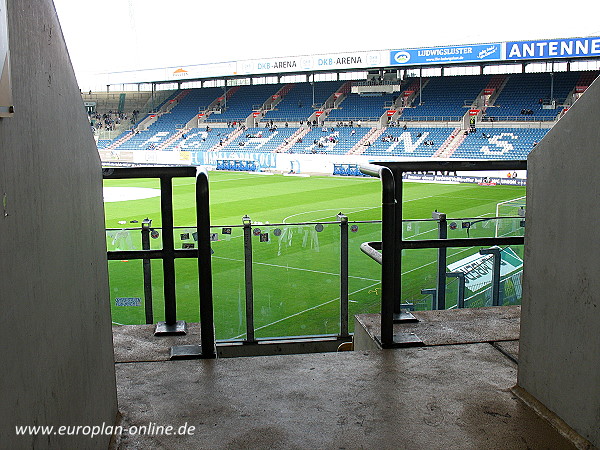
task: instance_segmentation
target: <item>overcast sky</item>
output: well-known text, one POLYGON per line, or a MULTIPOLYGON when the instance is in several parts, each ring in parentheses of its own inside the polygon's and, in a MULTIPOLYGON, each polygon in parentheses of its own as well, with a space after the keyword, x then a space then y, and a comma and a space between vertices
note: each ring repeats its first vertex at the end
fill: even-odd
POLYGON ((581 0, 574 4, 532 0, 504 0, 500 2, 458 2, 433 0, 408 2, 392 1, 383 2, 323 0, 319 1, 231 0, 218 1, 194 0, 54 0, 72 62, 80 85, 84 90, 96 88, 90 80, 94 74, 118 71, 187 65, 257 58, 366 50, 380 50, 517 40, 595 36, 600 35, 600 23, 597 18, 600 6, 596 0, 581 0))

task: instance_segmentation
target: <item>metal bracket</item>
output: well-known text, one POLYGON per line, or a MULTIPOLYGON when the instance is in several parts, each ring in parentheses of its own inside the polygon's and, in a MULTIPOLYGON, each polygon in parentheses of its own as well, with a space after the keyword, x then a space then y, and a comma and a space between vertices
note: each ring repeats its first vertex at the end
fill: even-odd
POLYGON ((381 336, 376 336, 375 338, 378 344, 384 349, 389 348, 421 347, 426 345, 424 343, 416 334, 412 333, 400 332, 402 333, 394 333, 393 338, 393 343, 388 345, 381 344, 381 336))
POLYGON ((400 314, 394 313, 393 318, 393 322, 396 323, 412 323, 419 322, 419 320, 411 313, 405 310, 401 310, 400 314))
POLYGON ((165 322, 157 322, 154 335, 156 336, 179 335, 183 335, 187 334, 187 326, 185 321, 176 321, 175 323, 170 325, 165 322))
POLYGON ((203 359, 201 345, 192 344, 190 345, 180 345, 171 347, 170 354, 170 359, 173 360, 196 359, 203 359))
POLYGON ((180 345, 171 347, 170 356, 170 360, 179 360, 202 359, 216 359, 216 353, 213 349, 205 355, 202 350, 202 346, 195 344, 190 344, 188 345, 180 345))

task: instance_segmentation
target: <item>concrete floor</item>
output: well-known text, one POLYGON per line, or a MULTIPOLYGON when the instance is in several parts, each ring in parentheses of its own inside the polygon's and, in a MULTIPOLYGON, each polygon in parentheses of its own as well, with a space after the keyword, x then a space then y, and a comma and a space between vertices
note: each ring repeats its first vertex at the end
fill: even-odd
MULTIPOLYGON (((138 359, 126 351, 116 365, 119 406, 124 427, 147 425, 195 426, 194 434, 173 436, 122 435, 114 447, 121 449, 139 448, 268 449, 569 449, 576 448, 515 396, 510 389, 516 384, 518 342, 503 335, 502 342, 483 342, 431 344, 435 340, 432 323, 437 322, 439 331, 447 330, 459 342, 460 322, 455 314, 444 326, 443 316, 436 312, 429 321, 411 326, 429 337, 430 344, 423 347, 397 349, 204 360, 170 361, 163 357, 153 361, 138 359)), ((498 308, 490 314, 506 329, 518 329, 518 317, 506 309, 498 308)), ((123 330, 115 330, 115 346, 124 344, 123 330)))

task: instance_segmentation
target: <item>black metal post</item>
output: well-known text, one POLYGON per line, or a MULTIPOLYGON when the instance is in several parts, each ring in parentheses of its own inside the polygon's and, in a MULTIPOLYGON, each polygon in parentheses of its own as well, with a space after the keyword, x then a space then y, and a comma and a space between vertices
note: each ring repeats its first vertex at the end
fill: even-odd
MULTIPOLYGON (((152 294, 152 284, 151 263, 150 259, 144 258, 143 263, 144 302, 145 312, 146 324, 150 324, 154 323, 153 315, 152 294)), ((142 221, 141 237, 143 250, 150 250, 150 228, 152 220, 147 218, 142 221)))
POLYGON ((445 277, 454 277, 458 278, 457 308, 464 308, 464 300, 465 280, 465 276, 464 272, 448 272, 445 277))
POLYGON ((381 334, 380 343, 383 348, 390 348, 396 346, 422 345, 422 341, 414 334, 398 333, 395 338, 393 327, 396 318, 400 319, 401 315, 409 315, 408 321, 417 320, 409 313, 394 313, 396 302, 399 310, 401 301, 395 296, 399 293, 400 274, 397 269, 396 262, 399 261, 398 255, 402 247, 398 247, 397 241, 402 239, 402 224, 398 227, 396 217, 402 217, 401 203, 396 202, 397 189, 393 172, 386 167, 371 165, 361 165, 360 169, 363 173, 381 178, 382 184, 382 237, 380 249, 381 253, 374 251, 377 255, 373 255, 369 249, 371 243, 361 245, 361 250, 368 253, 382 265, 381 283, 382 287, 381 296, 382 307, 381 314, 381 334))
POLYGON ((340 337, 349 337, 349 326, 348 321, 349 317, 348 304, 349 297, 348 290, 348 275, 349 271, 348 264, 348 247, 349 243, 348 234, 348 217, 341 213, 337 215, 340 222, 340 337))
POLYGON ((164 282, 165 319, 166 325, 172 325, 176 323, 175 275, 174 258, 173 252, 174 246, 173 225, 172 186, 172 179, 164 177, 160 179, 161 189, 161 209, 162 231, 162 237, 163 249, 165 256, 163 260, 164 282))
POLYGON ((160 177, 161 199, 162 239, 163 247, 162 251, 163 257, 163 286, 165 309, 165 321, 157 323, 155 335, 186 334, 186 322, 176 320, 176 290, 175 267, 175 255, 173 229, 174 225, 173 215, 172 192, 172 177, 164 175, 160 177))
POLYGON ((393 327, 394 305, 396 301, 395 294, 396 264, 396 260, 394 252, 396 235, 395 212, 396 203, 394 193, 394 177, 390 169, 385 168, 381 168, 379 172, 383 187, 382 192, 382 302, 381 325, 381 342, 382 346, 392 346, 394 342, 393 333, 393 327))
POLYGON ((394 178, 394 195, 395 199, 394 230, 395 239, 394 244, 394 255, 395 259, 394 263, 396 272, 393 288, 395 301, 394 306, 395 321, 400 322, 401 314, 401 297, 402 289, 401 280, 403 244, 402 246, 403 236, 403 195, 402 172, 396 172, 392 171, 394 178))
POLYGON ((432 296, 431 309, 433 310, 437 309, 436 308, 437 299, 436 301, 437 294, 437 289, 433 288, 428 288, 430 289, 421 289, 421 294, 426 295, 430 295, 432 296))
POLYGON ((495 248, 482 249, 478 252, 482 255, 493 255, 492 287, 492 306, 500 306, 500 280, 501 252, 500 248, 495 247, 495 248))
POLYGON ((198 262, 200 309, 201 339, 201 352, 203 358, 214 358, 216 354, 215 347, 214 319, 213 314, 212 274, 211 255, 210 226, 208 177, 205 172, 198 172, 196 179, 196 218, 198 250, 198 262))
MULTIPOLYGON (((435 309, 432 304, 432 309, 442 310, 446 309, 445 305, 446 291, 446 272, 447 250, 446 248, 439 248, 438 251, 437 284, 437 300, 435 309)), ((447 239, 447 226, 446 213, 432 212, 432 218, 438 220, 438 239, 447 239)))
POLYGON ((246 342, 255 342, 254 327, 253 298, 253 262, 252 247, 251 220, 249 216, 245 215, 242 219, 243 224, 244 246, 245 287, 246 313, 246 342))

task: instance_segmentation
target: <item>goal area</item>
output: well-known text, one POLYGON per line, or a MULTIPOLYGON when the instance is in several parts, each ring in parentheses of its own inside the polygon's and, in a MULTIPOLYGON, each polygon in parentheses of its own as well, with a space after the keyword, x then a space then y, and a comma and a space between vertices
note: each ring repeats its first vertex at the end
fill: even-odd
POLYGON ((496 208, 496 226, 495 235, 496 237, 513 235, 522 228, 524 227, 526 206, 526 196, 522 196, 517 198, 497 203, 496 208))

